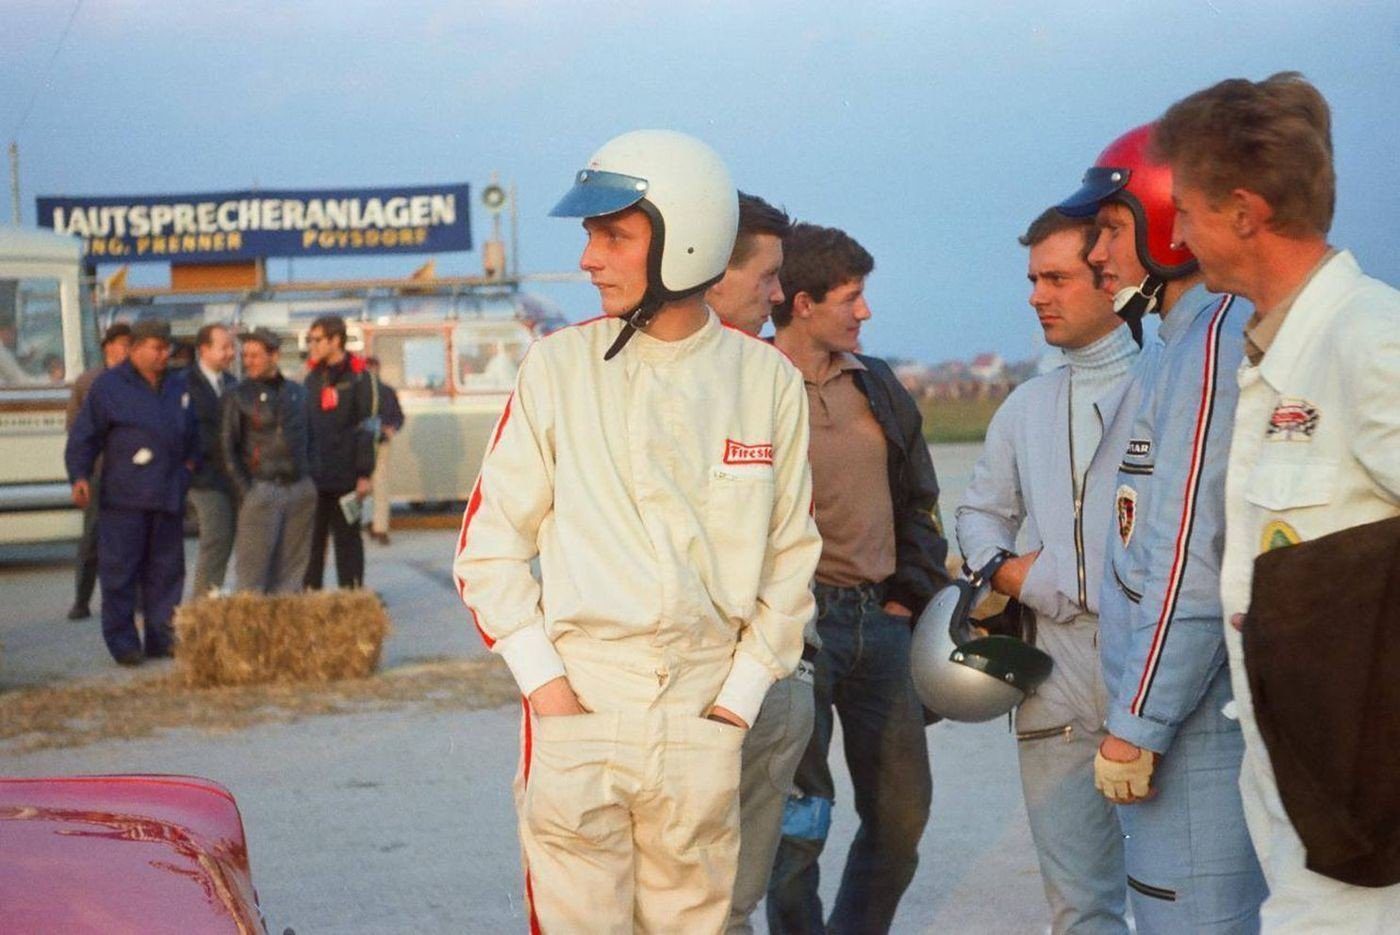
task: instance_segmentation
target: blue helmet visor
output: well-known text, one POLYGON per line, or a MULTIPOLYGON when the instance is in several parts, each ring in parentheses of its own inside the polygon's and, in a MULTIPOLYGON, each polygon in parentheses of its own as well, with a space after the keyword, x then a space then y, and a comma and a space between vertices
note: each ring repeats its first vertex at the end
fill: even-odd
POLYGON ((586 218, 602 216, 618 212, 634 205, 646 196, 649 184, 644 179, 612 172, 584 169, 577 174, 574 186, 555 206, 548 214, 554 217, 569 217, 586 218))
POLYGON ((1086 217, 1094 215, 1106 200, 1126 187, 1132 171, 1125 168, 1096 167, 1091 168, 1086 172, 1080 189, 1056 206, 1057 211, 1069 217, 1086 217))

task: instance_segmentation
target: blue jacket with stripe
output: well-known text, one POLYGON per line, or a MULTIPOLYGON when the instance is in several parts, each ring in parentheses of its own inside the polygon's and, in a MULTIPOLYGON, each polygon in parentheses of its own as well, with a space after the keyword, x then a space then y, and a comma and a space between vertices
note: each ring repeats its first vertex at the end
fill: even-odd
POLYGON ((1140 747, 1165 754, 1180 726, 1196 708, 1226 663, 1220 593, 1220 571, 1224 542, 1224 487, 1238 388, 1235 375, 1243 355, 1243 328, 1253 309, 1244 299, 1211 293, 1200 284, 1186 292, 1164 318, 1156 338, 1158 346, 1140 356, 1135 372, 1140 400, 1118 472, 1107 550, 1108 564, 1100 597, 1100 658, 1110 699, 1109 732, 1140 747))

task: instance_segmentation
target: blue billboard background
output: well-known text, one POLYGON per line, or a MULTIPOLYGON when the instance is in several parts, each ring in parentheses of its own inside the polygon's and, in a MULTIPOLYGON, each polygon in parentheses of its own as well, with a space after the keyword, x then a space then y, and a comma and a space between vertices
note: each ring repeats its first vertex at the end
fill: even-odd
POLYGON ((183 195, 78 197, 42 196, 36 199, 39 225, 82 238, 90 262, 219 262, 271 257, 333 256, 399 253, 434 253, 471 250, 470 187, 466 184, 359 189, 234 191, 183 195))

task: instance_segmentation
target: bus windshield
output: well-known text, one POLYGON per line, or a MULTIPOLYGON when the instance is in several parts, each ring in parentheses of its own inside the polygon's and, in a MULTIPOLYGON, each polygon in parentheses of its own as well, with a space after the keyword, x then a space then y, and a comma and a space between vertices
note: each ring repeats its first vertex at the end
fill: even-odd
POLYGON ((62 385, 67 377, 64 361, 63 327, 60 279, 45 277, 0 278, 0 386, 20 387, 62 385))

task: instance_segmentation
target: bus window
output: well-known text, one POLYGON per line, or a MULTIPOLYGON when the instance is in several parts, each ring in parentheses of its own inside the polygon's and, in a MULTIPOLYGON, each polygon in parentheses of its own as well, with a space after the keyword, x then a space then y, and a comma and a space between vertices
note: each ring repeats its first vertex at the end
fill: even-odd
POLYGON ((79 299, 82 354, 83 358, 82 367, 86 369, 95 366, 104 361, 100 343, 101 334, 97 315, 93 306, 91 289, 85 284, 79 288, 79 299))
POLYGON ((48 278, 0 278, 0 386, 37 386, 63 384, 66 374, 65 369, 59 280, 48 278))
POLYGON ((399 389, 428 391, 434 393, 444 390, 446 382, 446 341, 442 333, 408 335, 404 334, 377 333, 373 338, 372 353, 380 361, 380 378, 386 383, 399 389))
POLYGON ((509 391, 514 388, 517 370, 531 339, 529 331, 515 322, 502 325, 475 324, 459 326, 456 333, 457 380, 459 388, 467 392, 492 392, 509 391))

